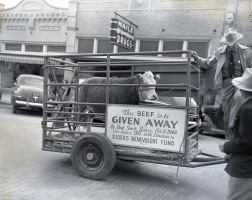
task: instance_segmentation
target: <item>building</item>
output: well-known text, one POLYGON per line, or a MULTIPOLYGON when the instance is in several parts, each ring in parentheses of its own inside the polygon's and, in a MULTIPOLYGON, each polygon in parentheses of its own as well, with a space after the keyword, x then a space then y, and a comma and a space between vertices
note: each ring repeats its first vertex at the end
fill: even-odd
POLYGON ((23 0, 16 6, 5 10, 1 5, 0 16, 0 28, 1 48, 0 63, 2 87, 12 87, 17 76, 21 74, 26 73, 42 75, 43 73, 43 55, 55 52, 66 52, 66 41, 71 33, 67 28, 67 20, 68 10, 64 8, 59 8, 51 6, 44 0, 23 0))
MULTIPOLYGON (((49 5, 43 0, 23 0, 14 8, 1 10, 1 65, 3 77, 2 80, 3 86, 7 87, 11 86, 16 75, 21 73, 23 68, 27 69, 31 66, 29 73, 42 73, 42 55, 51 52, 82 53, 106 53, 129 52, 154 51, 179 50, 190 50, 197 51, 200 56, 205 57, 208 55, 220 45, 220 39, 227 27, 234 26, 238 31, 244 33, 241 43, 252 47, 252 21, 251 0, 162 0, 70 0, 68 9, 56 8, 49 5), (111 19, 116 17, 121 19, 119 15, 133 23, 134 29, 134 48, 128 49, 109 43, 111 19)), ((214 72, 210 72, 207 76, 202 72, 202 77, 203 92, 207 90, 213 84, 213 80, 212 76, 214 72)))

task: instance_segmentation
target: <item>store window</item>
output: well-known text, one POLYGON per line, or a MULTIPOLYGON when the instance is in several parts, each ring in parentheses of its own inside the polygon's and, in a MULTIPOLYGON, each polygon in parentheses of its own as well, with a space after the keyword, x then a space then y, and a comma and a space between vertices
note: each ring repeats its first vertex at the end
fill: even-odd
POLYGON ((142 41, 141 39, 140 46, 140 52, 147 51, 158 51, 159 41, 142 41))
POLYGON ((22 45, 20 44, 14 44, 6 43, 5 46, 5 50, 14 51, 21 51, 22 45))
POLYGON ((135 46, 134 46, 130 49, 125 48, 118 46, 118 52, 135 52, 135 46))
POLYGON ((192 51, 196 51, 199 56, 205 58, 208 56, 209 43, 207 42, 188 42, 188 47, 187 49, 192 51))
POLYGON ((25 45, 25 51, 32 52, 43 52, 43 45, 25 45))
MULTIPOLYGON (((183 41, 164 41, 163 44, 163 51, 167 51, 182 50, 183 48, 183 41)), ((181 55, 183 54, 164 54, 163 56, 179 57, 183 56, 181 55)))
POLYGON ((66 52, 66 46, 60 46, 52 45, 48 45, 47 47, 47 51, 50 52, 66 52))
POLYGON ((113 45, 109 43, 109 40, 101 39, 100 40, 99 38, 98 43, 97 53, 112 53, 113 51, 113 45))
POLYGON ((78 53, 93 53, 93 51, 94 39, 79 39, 78 49, 78 53))

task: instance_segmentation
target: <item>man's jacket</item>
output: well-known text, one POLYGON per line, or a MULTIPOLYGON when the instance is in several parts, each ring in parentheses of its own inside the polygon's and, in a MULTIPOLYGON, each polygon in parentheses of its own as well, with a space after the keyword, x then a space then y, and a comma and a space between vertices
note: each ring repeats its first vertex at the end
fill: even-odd
POLYGON ((225 169, 230 176, 240 178, 252 178, 252 122, 252 98, 250 98, 242 105, 236 116, 236 120, 234 126, 233 134, 234 134, 232 139, 224 144, 224 148, 223 149, 226 154, 230 154, 231 155, 227 165, 226 169, 225 169))
MULTIPOLYGON (((211 67, 216 64, 217 64, 214 79, 215 86, 213 87, 216 89, 222 88, 223 77, 222 74, 222 70, 221 70, 225 62, 226 58, 226 51, 227 45, 220 47, 215 51, 214 51, 212 55, 206 59, 199 57, 199 59, 194 61, 201 67, 207 69, 210 67, 211 67)), ((241 63, 243 70, 243 71, 247 68, 251 67, 252 65, 252 55, 251 51, 249 47, 238 44, 238 52, 241 63)))

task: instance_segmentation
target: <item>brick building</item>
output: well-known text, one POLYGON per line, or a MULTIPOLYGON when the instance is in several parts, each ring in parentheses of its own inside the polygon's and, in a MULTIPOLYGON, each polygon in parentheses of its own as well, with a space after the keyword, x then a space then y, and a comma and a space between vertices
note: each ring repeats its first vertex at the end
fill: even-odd
POLYGON ((6 9, 2 6, 0 12, 0 28, 1 50, 0 61, 1 79, 2 87, 12 87, 16 78, 19 74, 26 73, 42 75, 43 73, 42 67, 43 63, 43 56, 47 53, 66 52, 66 41, 69 36, 67 28, 67 8, 59 8, 51 6, 44 0, 24 0, 14 7, 6 9))

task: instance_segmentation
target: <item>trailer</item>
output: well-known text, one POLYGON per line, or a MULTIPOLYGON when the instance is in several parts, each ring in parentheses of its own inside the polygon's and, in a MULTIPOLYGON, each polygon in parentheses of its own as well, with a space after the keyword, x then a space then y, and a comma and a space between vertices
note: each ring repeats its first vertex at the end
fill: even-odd
POLYGON ((191 64, 191 51, 166 51, 160 52, 121 53, 115 54, 85 54, 46 56, 44 63, 44 93, 42 131, 42 151, 67 153, 71 154, 71 161, 73 166, 83 177, 91 179, 100 179, 109 174, 114 167, 116 159, 131 161, 144 162, 194 168, 198 167, 226 163, 225 159, 214 155, 205 153, 199 149, 200 110, 199 106, 200 76, 200 69, 191 64), (124 104, 113 104, 109 102, 111 89, 116 87, 123 88, 132 86, 141 87, 154 87, 160 99, 154 101, 142 101, 138 105, 124 104), (79 102, 81 83, 84 79, 96 76, 106 77, 106 82, 102 84, 88 83, 89 87, 102 87, 106 93, 106 98, 104 102, 79 102), (154 85, 134 84, 117 84, 111 83, 110 78, 116 76, 129 77, 147 71, 151 71, 155 74, 161 74, 160 82, 154 85), (81 113, 81 106, 88 108, 96 106, 105 106, 105 113, 94 113, 87 109, 81 113), (180 105, 168 100, 177 98, 184 99, 180 105), (56 98, 48 100, 49 90, 53 90, 56 98), (83 116, 93 116, 92 120, 83 121, 79 119, 83 116))

